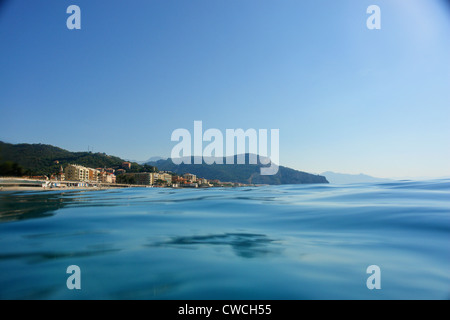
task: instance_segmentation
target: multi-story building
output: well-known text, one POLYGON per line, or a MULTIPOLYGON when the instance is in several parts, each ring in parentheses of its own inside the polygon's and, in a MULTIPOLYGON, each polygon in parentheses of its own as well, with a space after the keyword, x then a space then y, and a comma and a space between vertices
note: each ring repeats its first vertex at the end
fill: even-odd
POLYGON ((172 182, 172 175, 171 175, 167 173, 163 173, 159 172, 161 173, 155 173, 153 174, 154 178, 154 181, 158 180, 162 180, 167 182, 169 184, 173 183, 172 182))
POLYGON ((62 166, 60 166, 60 170, 58 174, 57 175, 56 179, 60 181, 64 181, 65 180, 65 176, 64 171, 62 166))
POLYGON ((65 172, 65 180, 74 181, 88 181, 89 179, 89 169, 85 167, 79 165, 75 165, 69 164, 65 169, 64 174, 65 172))
POLYGON ((110 183, 116 183, 116 178, 114 174, 103 171, 97 170, 99 169, 88 168, 78 165, 73 165, 71 164, 66 167, 64 172, 65 180, 72 181, 87 181, 97 183, 95 182, 110 183))
POLYGON ((93 182, 97 182, 99 181, 99 177, 100 171, 96 169, 88 168, 89 172, 89 180, 93 182))
POLYGON ((98 178, 99 176, 99 182, 106 183, 116 183, 116 176, 114 174, 106 172, 100 172, 98 178))
POLYGON ((188 173, 185 173, 183 176, 186 180, 192 182, 196 182, 197 178, 196 175, 188 173))
POLYGON ((134 173, 135 183, 135 184, 142 185, 153 185, 155 180, 154 179, 154 174, 152 173, 145 172, 143 173, 134 173))

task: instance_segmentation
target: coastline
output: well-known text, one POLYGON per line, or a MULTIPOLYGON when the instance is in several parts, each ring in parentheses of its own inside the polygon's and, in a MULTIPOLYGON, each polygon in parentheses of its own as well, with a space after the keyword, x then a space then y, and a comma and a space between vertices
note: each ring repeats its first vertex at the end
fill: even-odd
POLYGON ((0 186, 0 192, 17 191, 66 191, 87 190, 91 191, 96 190, 103 190, 114 189, 125 188, 123 187, 119 187, 115 188, 109 187, 71 187, 63 188, 59 187, 51 188, 38 187, 18 186, 8 186, 6 187, 0 186))
POLYGON ((173 185, 169 186, 151 185, 121 184, 113 183, 103 183, 84 181, 70 181, 48 180, 42 180, 12 177, 0 177, 0 192, 33 191, 75 191, 86 190, 86 191, 101 190, 131 188, 161 188, 184 189, 200 189, 218 187, 222 187, 231 188, 229 187, 262 186, 264 185, 232 185, 234 184, 225 182, 217 186, 182 186, 182 187, 173 185))
POLYGON ((65 191, 88 190, 101 190, 136 187, 149 187, 147 186, 137 185, 115 184, 95 183, 95 184, 87 182, 71 181, 64 181, 42 180, 29 179, 12 177, 0 177, 0 192, 15 191, 65 191))

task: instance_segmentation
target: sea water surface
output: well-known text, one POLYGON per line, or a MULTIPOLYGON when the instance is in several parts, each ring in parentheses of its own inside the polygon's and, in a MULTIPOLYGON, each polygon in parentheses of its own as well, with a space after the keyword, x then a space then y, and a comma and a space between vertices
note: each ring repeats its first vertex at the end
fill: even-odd
POLYGON ((329 185, 322 184, 198 189, 136 188, 96 191, 0 192, 0 299, 450 299, 450 180, 429 181, 407 181, 379 184, 329 185), (81 269, 81 290, 68 290, 66 268, 75 264, 81 269), (378 265, 381 271, 381 289, 369 290, 365 282, 370 275, 366 271, 369 265, 378 265))

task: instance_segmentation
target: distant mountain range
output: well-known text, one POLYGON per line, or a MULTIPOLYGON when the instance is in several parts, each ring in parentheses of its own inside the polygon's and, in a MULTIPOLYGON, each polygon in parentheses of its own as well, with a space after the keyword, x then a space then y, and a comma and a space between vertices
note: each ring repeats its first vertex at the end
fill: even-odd
POLYGON ((163 160, 168 159, 158 156, 153 156, 148 159, 143 161, 141 160, 124 159, 126 160, 124 161, 132 162, 143 165, 144 164, 151 162, 155 162, 159 160, 163 160))
POLYGON ((206 164, 203 160, 203 164, 194 164, 194 157, 191 157, 191 164, 183 164, 175 165, 171 159, 162 160, 146 163, 152 166, 156 166, 160 170, 167 171, 171 171, 178 174, 190 173, 206 179, 217 179, 221 181, 232 182, 236 182, 248 184, 267 184, 271 185, 290 184, 327 183, 329 183, 325 177, 304 172, 281 166, 275 175, 260 175, 260 168, 264 166, 260 163, 256 164, 249 164, 249 154, 245 154, 245 164, 237 164, 237 156, 234 156, 234 165, 226 164, 226 158, 221 159, 224 164, 206 164))
MULTIPOLYGON (((255 164, 249 164, 249 155, 245 154, 245 164, 223 165, 215 164, 209 165, 205 163, 188 165, 184 164, 175 165, 171 159, 153 158, 157 161, 149 161, 143 165, 132 161, 131 172, 140 172, 148 170, 155 166, 160 170, 173 172, 178 174, 191 173, 206 179, 216 179, 225 182, 234 182, 258 184, 268 184, 272 185, 285 184, 328 183, 327 179, 323 176, 311 174, 280 166, 277 174, 271 176, 260 174, 261 163, 255 164)), ((69 164, 77 164, 93 168, 107 167, 116 168, 120 167, 125 160, 120 158, 103 153, 81 152, 71 152, 55 146, 43 144, 11 144, 0 141, 0 165, 6 163, 19 165, 22 172, 28 175, 47 175, 59 172, 61 166, 69 164)), ((234 163, 237 163, 237 156, 234 156, 234 163)))
POLYGON ((363 174, 347 174, 337 173, 328 171, 326 172, 321 173, 321 175, 325 176, 327 180, 331 183, 336 184, 344 184, 359 183, 390 182, 394 181, 394 180, 382 178, 378 178, 363 174))

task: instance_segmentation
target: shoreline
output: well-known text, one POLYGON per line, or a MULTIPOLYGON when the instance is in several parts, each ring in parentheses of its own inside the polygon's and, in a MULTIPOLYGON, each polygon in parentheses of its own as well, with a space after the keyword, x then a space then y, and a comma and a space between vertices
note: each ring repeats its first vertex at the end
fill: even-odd
POLYGON ((223 182, 223 185, 195 186, 176 186, 174 185, 170 186, 148 185, 124 184, 120 184, 98 183, 86 181, 66 181, 30 179, 17 177, 0 177, 0 192, 40 191, 78 191, 83 190, 87 191, 116 189, 137 188, 158 188, 181 189, 199 189, 223 187, 228 188, 255 186, 263 186, 261 185, 233 185, 233 183, 223 182))
POLYGON ((0 177, 0 192, 15 191, 57 191, 96 190, 118 189, 136 187, 149 187, 142 185, 115 184, 101 183, 96 183, 85 181, 67 181, 45 180, 30 179, 17 177, 0 177))
POLYGON ((91 191, 96 190, 100 190, 117 189, 121 189, 126 187, 118 187, 114 188, 110 187, 73 187, 61 188, 59 187, 49 188, 26 186, 0 186, 0 192, 17 191, 66 191, 87 190, 91 191))

